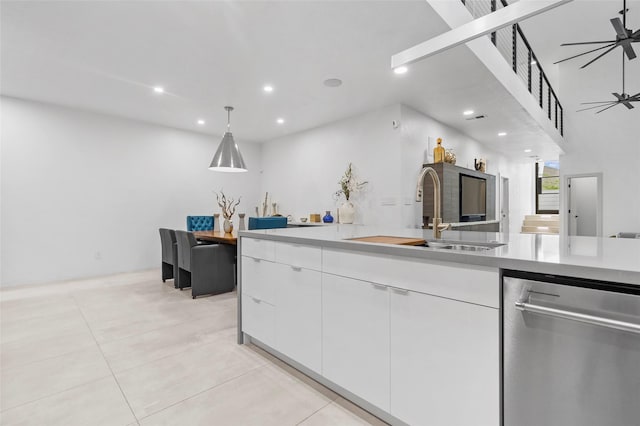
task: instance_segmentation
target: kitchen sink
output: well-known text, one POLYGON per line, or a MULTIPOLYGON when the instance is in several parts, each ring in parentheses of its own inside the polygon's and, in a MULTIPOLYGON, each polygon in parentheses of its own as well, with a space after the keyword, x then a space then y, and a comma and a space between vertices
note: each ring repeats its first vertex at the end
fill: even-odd
POLYGON ((436 240, 429 241, 423 246, 428 248, 448 250, 463 251, 470 251, 479 252, 486 251, 506 245, 502 243, 492 242, 472 242, 458 241, 436 240))

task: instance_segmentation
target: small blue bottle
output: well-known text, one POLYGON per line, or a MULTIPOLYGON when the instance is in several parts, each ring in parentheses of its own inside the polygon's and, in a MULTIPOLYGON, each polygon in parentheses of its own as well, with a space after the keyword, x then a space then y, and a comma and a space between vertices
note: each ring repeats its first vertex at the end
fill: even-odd
POLYGON ((326 211, 326 214, 322 219, 324 223, 333 223, 334 219, 331 215, 330 211, 326 211))

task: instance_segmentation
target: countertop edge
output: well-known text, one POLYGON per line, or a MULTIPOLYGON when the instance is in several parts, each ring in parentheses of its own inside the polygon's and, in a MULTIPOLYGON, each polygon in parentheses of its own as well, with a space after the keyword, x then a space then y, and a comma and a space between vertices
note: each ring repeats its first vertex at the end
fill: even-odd
POLYGON ((289 243, 317 246, 340 250, 355 251, 378 254, 454 263, 461 263, 478 266, 493 267, 500 269, 510 269, 538 273, 598 280, 640 285, 640 272, 622 270, 600 267, 594 267, 538 261, 505 257, 490 257, 477 254, 458 252, 447 252, 436 250, 430 250, 418 247, 352 241, 346 240, 329 240, 299 236, 281 235, 247 231, 239 231, 239 237, 245 237, 289 243))

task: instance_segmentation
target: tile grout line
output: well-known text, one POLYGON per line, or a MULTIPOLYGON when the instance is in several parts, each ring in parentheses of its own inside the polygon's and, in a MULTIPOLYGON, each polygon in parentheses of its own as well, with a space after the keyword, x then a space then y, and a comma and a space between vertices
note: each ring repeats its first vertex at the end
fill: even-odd
MULTIPOLYGON (((170 324, 156 328, 150 329, 145 331, 130 335, 116 338, 100 342, 104 344, 115 342, 130 338, 141 336, 145 334, 158 331, 168 327, 172 327, 182 325, 185 323, 183 322, 177 322, 174 324, 170 324)), ((203 314, 202 316, 199 315, 189 319, 195 321, 205 319, 208 315, 203 314)), ((228 309, 224 309, 220 311, 225 311, 228 309)), ((236 328, 234 326, 227 328, 236 328)), ((234 308, 230 308, 227 310, 231 310, 234 308)), ((221 330, 227 330, 226 329, 221 330)))
POLYGON ((83 386, 108 378, 109 376, 105 376, 93 379, 87 382, 72 386, 55 392, 51 394, 40 397, 26 402, 21 403, 17 405, 1 409, 0 414, 23 406, 43 400, 74 389, 83 386))
POLYGON ((139 425, 139 420, 134 411, 116 376, 99 343, 96 339, 90 326, 80 306, 74 296, 72 296, 74 302, 78 308, 83 319, 89 331, 94 339, 99 350, 111 374, 119 389, 137 424, 139 425))
POLYGON ((331 400, 326 404, 313 412, 309 415, 301 420, 297 423, 296 422, 296 426, 298 426, 307 420, 320 411, 332 404, 336 400, 331 400))
POLYGON ((262 368, 266 366, 266 364, 262 364, 264 365, 259 365, 252 368, 247 371, 236 376, 228 379, 208 388, 202 390, 194 394, 179 401, 177 401, 159 410, 144 416, 139 419, 142 420, 146 419, 170 408, 202 394, 223 385, 238 379, 258 369, 262 368))
MULTIPOLYGON (((127 367, 123 369, 118 371, 118 373, 123 373, 139 367, 144 364, 149 363, 155 362, 174 356, 179 355, 199 347, 200 346, 216 343, 216 341, 212 341, 210 342, 202 342, 194 346, 185 349, 181 349, 176 352, 161 356, 161 357, 146 361, 136 365, 127 367)), ((226 331, 235 327, 230 327, 214 332, 213 334, 220 332, 226 331)), ((157 331, 162 328, 155 330, 152 331, 157 331)), ((111 341, 103 343, 111 343, 111 341)), ((135 336, 129 336, 132 337, 137 337, 135 336)), ((142 333, 141 335, 146 333, 142 333)))

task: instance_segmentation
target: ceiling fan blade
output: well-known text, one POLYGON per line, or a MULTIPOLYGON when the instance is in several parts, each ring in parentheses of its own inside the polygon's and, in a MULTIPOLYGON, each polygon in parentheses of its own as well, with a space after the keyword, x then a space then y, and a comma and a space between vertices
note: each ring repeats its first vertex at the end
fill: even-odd
POLYGON ((636 58, 636 55, 633 48, 630 43, 631 42, 623 42, 621 44, 624 51, 629 60, 636 58))
POLYGON ((606 51, 590 61, 581 67, 581 69, 583 69, 594 62, 602 57, 613 50, 617 47, 617 44, 615 45, 606 51))
POLYGON ((615 47, 615 43, 614 43, 604 46, 584 52, 580 54, 572 56, 556 62, 553 63, 556 64, 572 59, 600 50, 613 46, 615 47))
POLYGON ((620 102, 624 105, 629 109, 634 109, 634 106, 630 104, 628 100, 624 102, 620 102))
POLYGON ((614 92, 614 93, 611 94, 616 97, 619 101, 621 101, 625 99, 624 94, 622 95, 619 94, 614 92))
POLYGON ((578 45, 597 44, 614 43, 617 41, 615 40, 611 40, 607 41, 597 41, 585 42, 565 43, 561 44, 561 46, 569 46, 578 45))
POLYGON ((618 103, 617 101, 616 103, 601 110, 596 112, 596 114, 598 114, 607 110, 617 105, 618 103))
POLYGON ((633 41, 636 42, 640 41, 640 29, 631 34, 631 38, 637 39, 633 41))
MULTIPOLYGON (((586 111, 594 109, 601 108, 608 105, 604 104, 606 105, 598 105, 585 108, 577 110, 576 112, 579 112, 586 111)), ((610 103, 612 106, 617 104, 619 102, 610 102, 610 103)))
POLYGON ((610 21, 614 28, 617 34, 620 39, 624 39, 628 38, 628 34, 620 18, 614 18, 610 20, 610 21))
POLYGON ((588 102, 584 102, 580 103, 581 105, 596 104, 606 104, 614 102, 617 102, 615 101, 610 100, 608 101, 602 101, 588 102))

